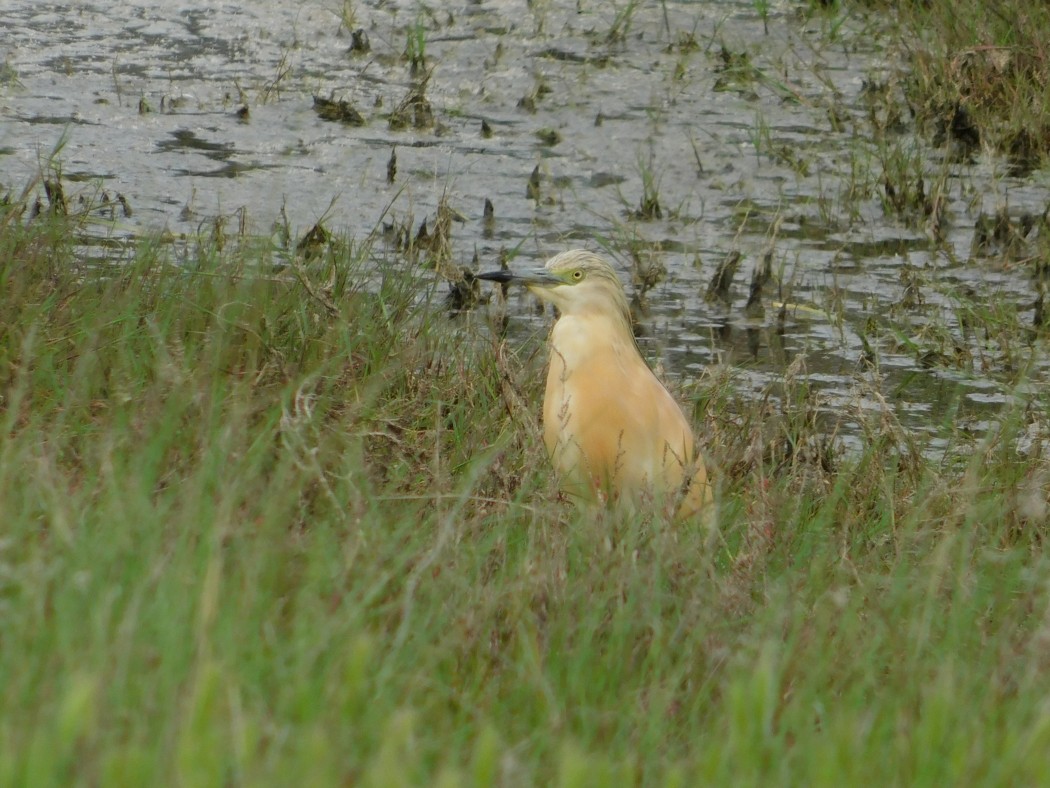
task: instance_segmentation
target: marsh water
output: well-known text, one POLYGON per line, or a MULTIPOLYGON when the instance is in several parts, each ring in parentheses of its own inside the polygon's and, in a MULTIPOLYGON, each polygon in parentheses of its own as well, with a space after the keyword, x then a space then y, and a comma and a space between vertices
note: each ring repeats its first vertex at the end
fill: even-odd
MULTIPOLYGON (((562 249, 581 245, 609 253, 635 294, 638 269, 666 271, 644 296, 641 325, 647 355, 686 381, 724 374, 739 397, 779 397, 786 370, 804 382, 839 441, 859 443, 865 419, 891 416, 933 450, 945 443, 946 423, 978 435, 994 423, 1004 404, 1026 396, 1046 379, 1047 358, 1038 339, 998 336, 981 321, 1004 310, 1031 324, 1035 292, 1028 265, 974 245, 981 215, 1043 215, 1048 198, 1042 173, 1011 174, 1009 163, 983 151, 965 159, 933 146, 894 113, 902 65, 880 46, 876 20, 840 13, 806 17, 799 2, 772 2, 764 19, 755 2, 484 0, 429 4, 405 0, 201 2, 50 3, 7 0, 0 33, 0 188, 16 193, 43 173, 53 149, 68 194, 123 196, 131 209, 94 228, 111 250, 140 237, 193 238, 218 217, 238 217, 248 232, 266 238, 284 221, 301 234, 318 222, 362 240, 387 222, 415 227, 433 218, 443 197, 457 214, 450 239, 457 264, 495 267, 503 250, 513 253, 512 265, 534 265, 562 249), (935 218, 892 210, 885 186, 899 176, 941 199, 935 218), (704 298, 717 266, 733 251, 743 258, 726 300, 704 298), (432 116, 391 124, 391 116, 424 80, 432 116), (316 110, 314 97, 348 102, 362 115, 360 124, 326 119, 316 110), (769 251, 774 278, 747 310, 751 273, 769 251)), ((512 319, 526 342, 542 338, 532 301, 522 294, 511 299, 512 319)), ((433 275, 430 292, 438 299, 446 286, 433 275)))

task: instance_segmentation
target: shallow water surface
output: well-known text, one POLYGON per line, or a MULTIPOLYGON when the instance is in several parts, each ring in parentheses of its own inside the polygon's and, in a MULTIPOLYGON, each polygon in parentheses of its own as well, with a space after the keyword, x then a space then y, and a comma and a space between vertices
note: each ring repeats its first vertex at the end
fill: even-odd
MULTIPOLYGON (((630 283, 635 267, 663 266, 667 275, 642 298, 641 329, 645 351, 685 382, 726 371, 740 397, 779 397, 786 370, 804 382, 837 441, 859 445, 866 420, 890 417, 936 451, 949 423, 978 435, 994 422, 1003 405, 1027 397, 1046 378, 1047 355, 1021 335, 997 336, 990 327, 1004 310, 1015 323, 1031 323, 1035 291, 1022 255, 972 254, 977 217, 1004 209, 1012 216, 1043 214, 1047 200, 1044 177, 1009 177, 1005 161, 953 162, 909 132, 877 132, 872 86, 893 85, 899 65, 878 45, 877 20, 802 16, 798 3, 774 2, 766 30, 752 3, 466 0, 434 7, 415 2, 370 0, 347 4, 354 18, 344 19, 339 2, 291 4, 267 0, 218 4, 132 0, 119 6, 88 1, 74 5, 10 0, 0 45, 0 187, 16 192, 40 174, 56 144, 62 177, 84 193, 122 194, 133 210, 104 231, 111 238, 202 233, 217 216, 240 216, 251 233, 266 236, 282 221, 301 234, 323 218, 327 226, 363 239, 387 222, 414 228, 434 216, 443 197, 458 214, 451 238, 456 263, 495 267, 502 249, 517 253, 511 265, 532 264, 573 245, 606 250, 630 283), (896 166, 921 175, 945 202, 940 215, 908 217, 889 210, 886 185, 896 166), (425 76, 433 122, 396 129, 390 118, 425 76), (744 255, 727 303, 703 298, 717 265, 733 250, 744 255), (350 102, 365 121, 360 126, 321 118, 313 97, 350 102), (773 279, 760 294, 761 309, 745 309, 752 272, 770 250, 773 279), (415 74, 404 54, 423 54, 415 74), (482 219, 485 199, 493 204, 493 221, 482 219), (387 177, 392 151, 396 153, 396 177, 387 177)), ((511 299, 515 324, 540 325, 529 296, 511 299)))

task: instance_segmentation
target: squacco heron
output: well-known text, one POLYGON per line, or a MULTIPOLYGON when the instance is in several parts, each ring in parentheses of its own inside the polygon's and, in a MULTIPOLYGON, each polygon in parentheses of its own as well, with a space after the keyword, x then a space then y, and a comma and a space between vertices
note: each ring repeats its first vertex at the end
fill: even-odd
POLYGON ((550 357, 543 408, 545 445, 564 492, 591 502, 626 503, 635 508, 655 504, 682 521, 710 507, 712 495, 703 459, 697 453, 691 426, 677 403, 643 359, 634 337, 627 297, 619 277, 608 262, 587 250, 571 250, 550 258, 545 267, 521 272, 500 271, 478 274, 478 278, 505 283, 519 282, 542 299, 555 305, 560 314, 550 334, 550 357))

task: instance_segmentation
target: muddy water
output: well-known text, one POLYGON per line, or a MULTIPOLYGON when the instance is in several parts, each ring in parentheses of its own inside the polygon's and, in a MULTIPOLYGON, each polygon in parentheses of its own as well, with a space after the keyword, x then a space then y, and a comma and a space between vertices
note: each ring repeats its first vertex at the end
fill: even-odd
MULTIPOLYGON (((323 217, 328 227, 363 238, 384 222, 431 221, 443 195, 464 220, 452 226, 456 259, 467 264, 476 250, 484 268, 495 264, 501 249, 517 250, 516 264, 534 264, 560 249, 581 245, 607 250, 629 281, 633 259, 664 266, 667 275, 647 295, 642 325, 647 352, 688 380, 721 369, 740 397, 779 396, 785 369, 800 371, 840 441, 858 445, 864 420, 891 415, 932 449, 946 445, 947 422, 978 435, 993 423, 1003 404, 1032 390, 1046 377, 1047 356, 1020 337, 996 338, 979 316, 1004 310, 1030 323, 1034 291, 1026 266, 971 254, 977 215, 1007 206, 1011 215, 1044 212, 1046 179, 1008 177, 1006 163, 986 158, 959 164, 909 134, 874 134, 869 85, 892 79, 896 66, 865 19, 834 17, 802 18, 794 2, 774 2, 765 25, 752 2, 613 2, 609 0, 474 0, 428 5, 405 1, 173 3, 159 0, 69 4, 7 0, 0 31, 0 187, 17 192, 37 175, 54 147, 68 191, 122 193, 134 210, 103 230, 110 238, 198 233, 218 216, 247 216, 249 231, 266 237, 284 216, 300 234, 323 217), (947 208, 938 245, 929 220, 885 211, 879 150, 901 150, 926 174, 926 187, 941 176, 947 208), (425 92, 433 108, 434 125, 392 130, 388 119, 426 70, 432 71, 425 92), (702 298, 717 265, 733 250, 745 256, 726 305, 702 298), (763 312, 745 309, 751 272, 766 250, 772 248, 774 281, 762 293, 763 312), (350 101, 365 119, 360 126, 324 120, 314 111, 313 96, 350 101), (424 67, 414 76, 404 55, 413 40, 424 67), (491 225, 481 221, 485 198, 495 207, 491 225), (641 215, 647 188, 660 205, 641 215), (396 148, 397 171, 390 183, 387 164, 396 148), (539 193, 527 188, 536 169, 539 193)), ((517 324, 536 323, 528 298, 511 300, 517 324)))

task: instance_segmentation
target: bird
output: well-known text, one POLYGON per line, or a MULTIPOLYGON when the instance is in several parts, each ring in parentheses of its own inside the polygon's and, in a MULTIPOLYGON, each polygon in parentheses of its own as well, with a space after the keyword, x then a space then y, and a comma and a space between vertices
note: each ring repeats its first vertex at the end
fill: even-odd
POLYGON ((515 272, 507 269, 477 274, 478 279, 525 286, 535 295, 556 307, 558 315, 549 335, 550 352, 543 406, 544 443, 563 492, 588 504, 625 505, 636 511, 656 505, 677 522, 711 515, 713 495, 705 464, 698 451, 692 428, 678 403, 644 360, 635 339, 628 300, 622 282, 610 263, 590 250, 576 249, 555 254, 543 267, 515 272))

